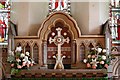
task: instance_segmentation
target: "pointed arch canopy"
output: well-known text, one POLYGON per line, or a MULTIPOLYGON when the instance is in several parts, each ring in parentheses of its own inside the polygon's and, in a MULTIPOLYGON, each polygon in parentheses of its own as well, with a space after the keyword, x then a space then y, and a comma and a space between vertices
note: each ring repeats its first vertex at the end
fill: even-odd
POLYGON ((63 24, 65 28, 66 26, 69 30, 71 34, 72 38, 72 39, 76 39, 80 37, 81 36, 81 32, 79 27, 78 26, 76 21, 69 15, 63 12, 59 11, 57 12, 55 12, 48 16, 43 22, 39 30, 38 31, 38 36, 43 40, 47 40, 47 37, 50 32, 50 29, 53 27, 55 27, 56 23, 59 22, 63 24))

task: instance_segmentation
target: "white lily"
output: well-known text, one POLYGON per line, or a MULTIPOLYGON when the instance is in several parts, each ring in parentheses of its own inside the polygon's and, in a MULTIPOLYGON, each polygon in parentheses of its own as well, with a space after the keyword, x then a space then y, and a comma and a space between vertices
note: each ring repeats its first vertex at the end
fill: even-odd
POLYGON ((22 47, 20 46, 15 48, 17 49, 14 51, 18 52, 17 51, 21 52, 22 51, 22 47))
POLYGON ((106 60, 106 56, 104 54, 102 57, 103 60, 106 60))
POLYGON ((22 52, 20 56, 21 58, 25 57, 25 54, 23 53, 22 52))
POLYGON ((28 52, 25 53, 27 54, 25 55, 30 56, 30 53, 28 52))
POLYGON ((86 63, 87 63, 87 59, 84 59, 83 62, 86 63))
POLYGON ((97 49, 99 54, 100 52, 101 54, 102 49, 100 48, 97 49))
POLYGON ((106 53, 106 49, 102 49, 104 50, 101 52, 106 53))

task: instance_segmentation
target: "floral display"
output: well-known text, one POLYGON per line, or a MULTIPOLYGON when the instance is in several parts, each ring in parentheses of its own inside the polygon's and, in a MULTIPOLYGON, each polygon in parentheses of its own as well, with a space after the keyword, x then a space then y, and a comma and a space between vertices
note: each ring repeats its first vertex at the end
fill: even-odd
POLYGON ((82 61, 86 64, 87 68, 98 69, 103 69, 103 68, 107 69, 110 63, 110 59, 108 55, 106 53, 106 49, 98 48, 91 48, 87 55, 86 59, 85 59, 82 61))
POLYGON ((22 47, 20 46, 18 47, 17 47, 15 51, 9 51, 10 55, 9 53, 8 62, 12 63, 11 64, 11 69, 12 67, 11 72, 12 73, 13 73, 17 72, 22 69, 28 69, 28 71, 31 65, 32 67, 35 63, 30 57, 30 53, 28 52, 22 53, 22 47))

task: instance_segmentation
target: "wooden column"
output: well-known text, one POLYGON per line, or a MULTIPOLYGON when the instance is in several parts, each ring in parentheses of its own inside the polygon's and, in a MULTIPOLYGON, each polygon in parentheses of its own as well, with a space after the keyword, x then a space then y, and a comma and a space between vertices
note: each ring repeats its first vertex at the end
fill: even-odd
POLYGON ((42 44, 43 48, 43 65, 47 66, 47 41, 45 39, 43 42, 43 46, 42 44))
POLYGON ((74 39, 72 42, 72 48, 71 46, 72 50, 71 52, 72 54, 71 56, 72 62, 73 65, 76 61, 76 41, 74 39))

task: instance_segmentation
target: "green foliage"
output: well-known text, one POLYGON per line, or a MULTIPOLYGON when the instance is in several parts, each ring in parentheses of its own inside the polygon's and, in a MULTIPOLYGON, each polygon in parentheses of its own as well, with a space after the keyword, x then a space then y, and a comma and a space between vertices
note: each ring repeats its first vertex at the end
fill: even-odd
POLYGON ((19 58, 21 53, 20 52, 16 52, 16 53, 15 57, 18 58, 19 58))
POLYGON ((16 74, 17 74, 22 70, 13 68, 11 70, 11 75, 16 74))
POLYGON ((4 4, 3 6, 0 2, 0 8, 4 8, 4 4))
POLYGON ((11 63, 15 61, 15 57, 12 55, 10 55, 7 59, 7 61, 11 63))

